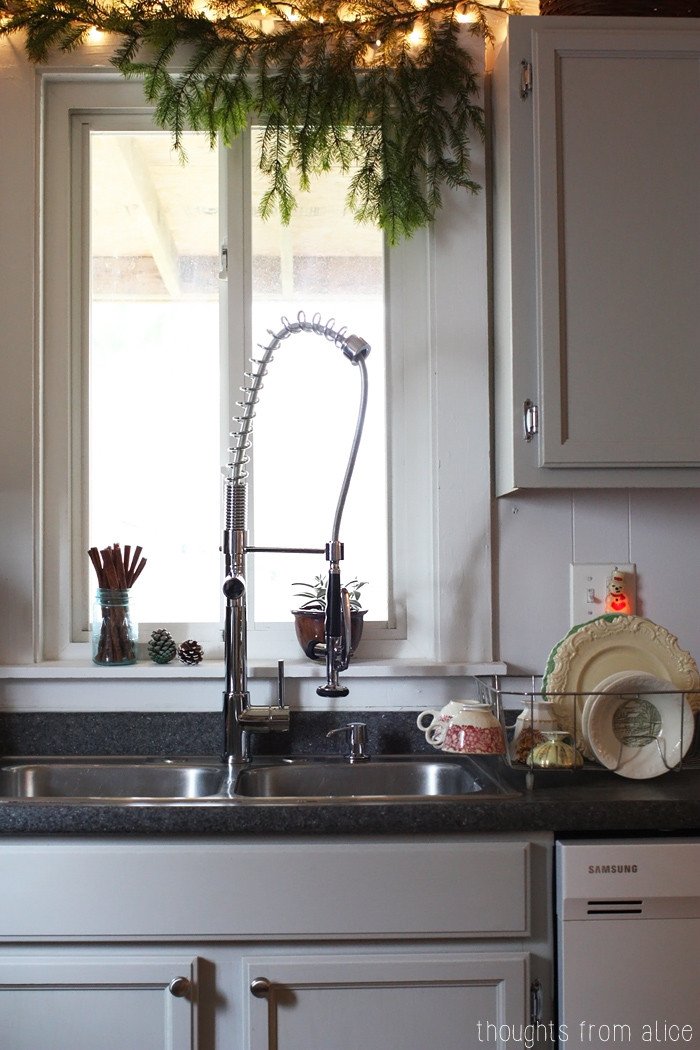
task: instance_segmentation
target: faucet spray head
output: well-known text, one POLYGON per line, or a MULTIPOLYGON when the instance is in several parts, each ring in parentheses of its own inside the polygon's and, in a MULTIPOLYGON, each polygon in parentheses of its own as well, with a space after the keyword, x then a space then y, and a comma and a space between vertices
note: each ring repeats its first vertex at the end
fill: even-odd
POLYGON ((223 585, 223 592, 226 598, 230 600, 235 600, 245 595, 246 587, 245 579, 239 575, 232 575, 225 578, 223 585))

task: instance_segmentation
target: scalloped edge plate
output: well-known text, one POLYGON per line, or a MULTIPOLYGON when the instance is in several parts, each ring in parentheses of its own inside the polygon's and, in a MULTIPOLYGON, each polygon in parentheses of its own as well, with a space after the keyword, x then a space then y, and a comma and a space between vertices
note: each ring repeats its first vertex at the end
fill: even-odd
MULTIPOLYGON (((619 672, 644 672, 671 683, 681 692, 700 690, 700 676, 696 662, 688 652, 680 648, 677 638, 666 629, 643 617, 607 614, 574 627, 551 651, 546 665, 541 694, 546 698, 553 693, 576 693, 580 696, 551 696, 552 705, 562 728, 575 737, 577 746, 587 758, 594 759, 595 755, 582 733, 582 714, 588 696, 596 690, 602 681, 619 672)), ((700 691, 687 698, 693 712, 700 710, 700 691)))

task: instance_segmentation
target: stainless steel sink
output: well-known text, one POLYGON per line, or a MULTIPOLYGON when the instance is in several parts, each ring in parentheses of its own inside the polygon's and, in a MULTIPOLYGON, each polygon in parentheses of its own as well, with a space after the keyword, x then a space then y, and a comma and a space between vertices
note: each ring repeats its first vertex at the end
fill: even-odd
POLYGON ((262 759, 229 778, 227 767, 217 759, 170 759, 150 757, 17 758, 0 763, 0 799, 96 801, 165 803, 178 800, 204 800, 234 804, 283 800, 304 801, 403 799, 450 799, 466 801, 513 796, 519 794, 486 769, 487 763, 478 764, 467 758, 449 759, 428 757, 395 756, 354 763, 338 758, 262 759))
POLYGON ((295 799, 364 798, 429 798, 444 797, 468 799, 514 796, 519 793, 468 761, 458 761, 397 757, 351 763, 341 760, 300 759, 244 769, 238 775, 234 788, 234 795, 262 799, 291 798, 295 799))
POLYGON ((190 799, 217 796, 221 793, 226 771, 220 764, 204 765, 175 760, 78 758, 26 761, 0 766, 0 798, 124 799, 190 799))

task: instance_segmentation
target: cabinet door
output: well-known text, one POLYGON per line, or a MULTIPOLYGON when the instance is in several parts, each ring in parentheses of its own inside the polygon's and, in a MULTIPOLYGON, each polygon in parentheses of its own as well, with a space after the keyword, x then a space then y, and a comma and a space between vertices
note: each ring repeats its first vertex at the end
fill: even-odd
POLYGON ((565 29, 566 19, 527 19, 529 27, 510 25, 510 229, 519 263, 513 270, 512 356, 528 355, 527 367, 514 361, 511 412, 521 415, 527 398, 538 404, 539 432, 527 443, 521 426, 512 434, 516 445, 512 485, 652 485, 700 482, 700 429, 696 423, 700 365, 700 32, 687 28, 660 28, 602 19, 565 29), (514 92, 522 61, 532 64, 532 89, 525 99, 514 92), (530 246, 515 243, 532 232, 530 246))
MULTIPOLYGON (((62 956, 13 956, 6 954, 0 957, 0 1044, 3 1050, 179 1050, 192 1050, 197 1046, 195 1021, 197 980, 197 960, 190 957, 167 957, 146 961, 139 957, 97 958, 66 954, 62 956), (188 979, 189 985, 184 994, 171 994, 170 983, 177 977, 188 979)), ((182 984, 174 990, 181 993, 182 984)))
POLYGON ((505 1025, 517 1035, 526 1021, 528 955, 520 953, 446 953, 434 954, 247 957, 244 961, 244 982, 248 990, 255 979, 264 978, 272 985, 266 998, 257 998, 248 991, 249 1011, 248 1050, 354 1050, 453 1050, 477 1045, 491 1035, 491 1044, 507 1046, 505 1025))

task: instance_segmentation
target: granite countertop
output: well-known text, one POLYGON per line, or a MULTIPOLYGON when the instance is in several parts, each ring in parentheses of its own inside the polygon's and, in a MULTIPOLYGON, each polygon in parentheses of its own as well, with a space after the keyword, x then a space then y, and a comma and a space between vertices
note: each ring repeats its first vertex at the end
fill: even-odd
MULTIPOLYGON (((536 775, 535 790, 528 792, 520 775, 512 782, 522 793, 514 798, 471 800, 264 802, 249 800, 209 799, 154 803, 86 801, 73 802, 11 799, 0 801, 0 834, 154 835, 294 835, 519 832, 656 832, 700 830, 700 769, 686 769, 651 780, 632 781, 604 771, 536 775)), ((0 738, 3 755, 188 755, 216 753, 221 720, 216 715, 145 715, 141 714, 55 715, 0 715, 0 738)), ((415 713, 345 712, 341 715, 293 714, 293 734, 262 739, 261 753, 316 754, 327 752, 326 730, 353 720, 367 721, 371 754, 434 753, 415 729, 415 713)))

